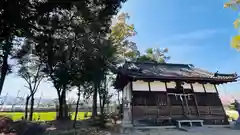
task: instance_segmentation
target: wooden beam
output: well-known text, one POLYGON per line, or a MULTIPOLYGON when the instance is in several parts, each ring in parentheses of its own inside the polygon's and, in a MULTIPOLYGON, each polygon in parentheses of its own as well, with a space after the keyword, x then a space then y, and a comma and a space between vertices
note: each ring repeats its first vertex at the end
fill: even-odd
POLYGON ((165 82, 166 93, 167 101, 169 112, 169 114, 170 118, 172 114, 171 111, 171 102, 168 95, 167 88, 167 82, 165 82))
POLYGON ((203 83, 202 85, 206 95, 206 92, 207 94, 206 89, 204 85, 203 83))
POLYGON ((218 94, 219 97, 219 93, 218 90, 216 86, 216 84, 213 84, 217 94, 218 94))
POLYGON ((149 91, 151 91, 151 89, 150 82, 148 82, 149 91))
MULTIPOLYGON (((196 107, 198 115, 199 117, 200 115, 197 101, 197 98, 194 91, 193 95, 194 100, 196 107)), ((193 91, 195 90, 193 90, 193 86, 192 83, 190 84, 193 91)))
POLYGON ((130 87, 131 91, 130 89, 131 95, 131 101, 130 105, 131 109, 131 120, 132 124, 134 124, 133 121, 133 97, 134 99, 133 94, 133 85, 131 80, 130 85, 130 87))
MULTIPOLYGON (((225 112, 224 109, 222 102, 219 96, 219 94, 215 83, 214 85, 215 89, 217 93, 218 98, 220 99, 220 103, 223 110, 225 112)), ((227 117, 226 112, 225 114, 224 112, 226 119, 227 117)))

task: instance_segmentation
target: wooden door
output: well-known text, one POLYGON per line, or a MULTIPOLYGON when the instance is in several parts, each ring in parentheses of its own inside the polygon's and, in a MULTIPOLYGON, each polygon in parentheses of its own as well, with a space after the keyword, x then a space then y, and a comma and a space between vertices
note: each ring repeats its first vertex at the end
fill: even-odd
POLYGON ((171 113, 172 117, 175 117, 180 119, 184 118, 188 118, 190 119, 195 117, 198 115, 197 111, 197 107, 195 103, 195 98, 193 94, 180 94, 172 93, 168 93, 169 99, 170 97, 171 107, 171 113))
POLYGON ((197 107, 195 101, 195 96, 192 94, 184 94, 182 95, 183 97, 183 104, 182 104, 184 112, 184 115, 190 118, 192 118, 198 116, 197 107))
POLYGON ((182 103, 183 101, 179 95, 181 94, 172 93, 168 93, 169 100, 170 100, 171 116, 172 117, 177 119, 182 117, 184 116, 183 103, 182 103))

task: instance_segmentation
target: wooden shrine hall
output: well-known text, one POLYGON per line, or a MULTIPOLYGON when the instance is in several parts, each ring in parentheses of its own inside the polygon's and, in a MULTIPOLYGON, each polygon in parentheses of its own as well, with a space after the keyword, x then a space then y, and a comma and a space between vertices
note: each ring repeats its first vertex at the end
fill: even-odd
POLYGON ((217 85, 220 84, 237 81, 237 74, 227 74, 213 73, 197 68, 192 65, 182 64, 174 64, 150 62, 127 62, 117 70, 117 78, 115 83, 115 87, 123 91, 123 102, 124 106, 123 113, 123 122, 135 126, 163 126, 176 125, 178 120, 201 120, 203 124, 212 125, 223 125, 228 124, 227 116, 226 115, 217 91, 217 85))

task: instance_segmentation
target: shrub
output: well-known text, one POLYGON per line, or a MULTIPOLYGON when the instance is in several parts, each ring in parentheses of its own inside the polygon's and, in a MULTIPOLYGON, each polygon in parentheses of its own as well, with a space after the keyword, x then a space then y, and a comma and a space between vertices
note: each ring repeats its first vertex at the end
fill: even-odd
POLYGON ((13 120, 11 118, 4 116, 0 116, 0 133, 9 133, 10 131, 13 120))

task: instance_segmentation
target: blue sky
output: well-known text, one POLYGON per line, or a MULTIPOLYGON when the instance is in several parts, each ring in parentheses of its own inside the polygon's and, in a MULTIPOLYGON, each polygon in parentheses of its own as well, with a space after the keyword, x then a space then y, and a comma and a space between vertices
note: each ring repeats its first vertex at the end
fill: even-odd
MULTIPOLYGON (((149 47, 160 48, 168 48, 169 52, 168 54, 171 58, 170 63, 181 63, 192 64, 198 67, 214 72, 218 71, 225 73, 232 73, 236 72, 240 75, 240 52, 238 52, 230 46, 231 37, 237 33, 233 26, 233 22, 237 17, 237 12, 230 9, 224 9, 223 7, 225 0, 203 0, 199 1, 193 0, 151 0, 145 1, 133 0, 129 0, 123 7, 121 11, 129 13, 131 17, 129 22, 134 24, 138 33, 133 39, 137 44, 139 49, 142 51, 149 47)), ((240 98, 240 83, 232 83, 224 86, 219 86, 220 92, 223 96, 228 90, 229 96, 233 95, 240 98)))
MULTIPOLYGON (((223 6, 225 0, 203 0, 199 1, 193 0, 150 0, 146 1, 134 0, 128 0, 123 6, 120 12, 127 12, 131 17, 129 22, 134 24, 138 33, 133 39, 137 44, 139 49, 143 51, 147 48, 151 47, 158 48, 168 48, 169 52, 168 54, 171 58, 170 63, 182 63, 193 64, 197 67, 205 69, 214 72, 218 71, 225 73, 232 73, 236 72, 240 75, 240 53, 230 47, 230 40, 232 36, 236 34, 236 30, 233 27, 233 22, 237 16, 237 12, 230 9, 224 9, 223 6)), ((6 80, 3 93, 8 93, 11 95, 16 95, 18 90, 22 90, 21 95, 27 94, 27 90, 24 86, 24 81, 13 74, 7 77, 6 80)), ((42 93, 45 98, 56 97, 56 93, 51 84, 45 82, 40 85, 38 96, 42 93)), ((240 98, 240 83, 232 83, 225 85, 225 89, 228 91, 229 95, 233 95, 240 98)), ((226 94, 222 86, 219 88, 221 94, 226 94)), ((73 91, 71 95, 76 95, 73 91)))

